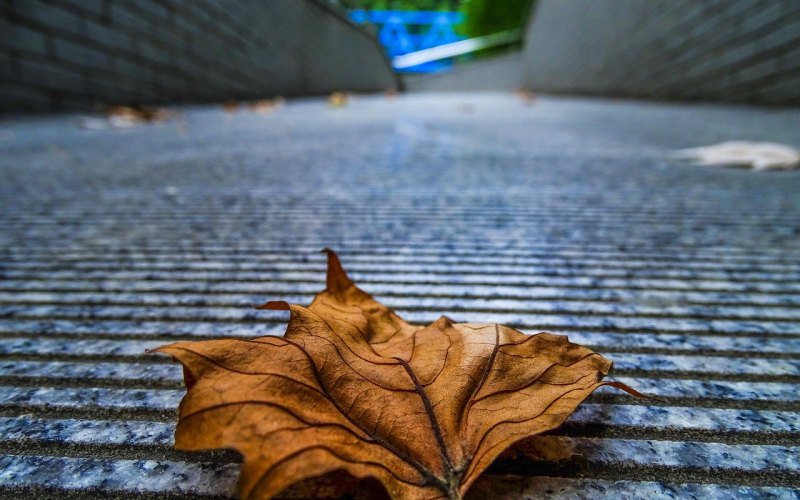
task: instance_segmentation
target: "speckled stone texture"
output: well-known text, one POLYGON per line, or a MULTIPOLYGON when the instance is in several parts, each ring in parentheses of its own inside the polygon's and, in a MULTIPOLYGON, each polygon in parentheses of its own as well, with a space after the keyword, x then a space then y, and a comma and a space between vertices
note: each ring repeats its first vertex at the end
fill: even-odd
POLYGON ((673 151, 728 140, 765 140, 800 147, 800 110, 540 98, 532 105, 506 93, 354 97, 345 108, 331 109, 321 100, 291 101, 271 114, 227 113, 215 107, 186 108, 177 121, 122 130, 82 130, 69 115, 0 121, 0 497, 233 496, 239 457, 233 452, 182 453, 172 449, 176 410, 183 393, 181 368, 144 350, 173 340, 282 334, 286 313, 253 310, 252 306, 277 298, 305 304, 324 286, 324 245, 337 249, 356 283, 414 323, 426 323, 444 313, 458 321, 502 322, 532 333, 546 329, 598 350, 615 362, 611 377, 653 396, 639 400, 606 387, 596 393, 560 429, 525 443, 523 452, 502 457, 476 485, 473 498, 799 498, 800 471, 800 173, 697 167, 674 159, 673 151))

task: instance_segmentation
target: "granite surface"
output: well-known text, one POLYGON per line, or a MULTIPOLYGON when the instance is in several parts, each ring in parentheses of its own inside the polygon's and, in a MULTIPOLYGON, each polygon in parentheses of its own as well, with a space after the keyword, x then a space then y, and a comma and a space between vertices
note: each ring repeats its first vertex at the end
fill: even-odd
POLYGON ((356 96, 343 108, 331 109, 321 100, 292 101, 272 114, 226 113, 214 107, 185 108, 177 121, 122 130, 82 130, 69 115, 0 121, 0 496, 39 498, 233 496, 239 467, 236 453, 185 453, 172 449, 176 411, 183 393, 181 367, 144 350, 174 340, 283 334, 287 314, 251 308, 274 298, 307 304, 324 283, 323 246, 334 247, 357 283, 414 323, 427 323, 444 314, 458 321, 501 322, 531 333, 548 330, 600 351, 615 363, 609 379, 624 382, 652 396, 641 401, 606 387, 589 398, 561 428, 527 442, 519 453, 502 457, 476 485, 471 498, 800 498, 800 172, 755 173, 739 169, 697 167, 674 159, 673 150, 737 139, 775 141, 800 147, 800 110, 574 99, 538 98, 532 106, 506 94, 418 95, 395 98, 356 96))

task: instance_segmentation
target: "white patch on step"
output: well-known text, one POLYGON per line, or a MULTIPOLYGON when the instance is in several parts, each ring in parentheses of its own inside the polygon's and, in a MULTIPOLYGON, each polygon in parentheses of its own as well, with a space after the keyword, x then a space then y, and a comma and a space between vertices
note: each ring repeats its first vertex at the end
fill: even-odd
POLYGON ((800 151, 790 146, 775 143, 739 141, 730 141, 710 146, 681 150, 677 152, 677 157, 694 161, 701 165, 728 165, 749 166, 756 170, 797 168, 800 164, 800 151))

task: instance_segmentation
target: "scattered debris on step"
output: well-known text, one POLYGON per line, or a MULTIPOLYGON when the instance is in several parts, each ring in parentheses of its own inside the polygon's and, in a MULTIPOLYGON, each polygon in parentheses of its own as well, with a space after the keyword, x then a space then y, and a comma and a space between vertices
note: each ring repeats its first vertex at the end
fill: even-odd
POLYGON ((222 103, 223 109, 226 113, 237 113, 240 108, 240 102, 233 100, 227 100, 222 103))
POLYGON ((135 127, 143 124, 164 122, 171 120, 180 115, 175 111, 164 108, 148 106, 132 105, 134 106, 112 106, 106 109, 106 116, 102 118, 83 116, 79 117, 76 124, 81 128, 89 130, 122 129, 135 127))
POLYGON ((265 99, 259 100, 249 103, 249 108, 252 112, 261 114, 265 114, 270 113, 274 111, 283 106, 285 100, 281 97, 277 97, 273 99, 265 99))
POLYGON ((533 106, 537 98, 535 93, 527 89, 523 88, 520 88, 515 91, 516 96, 527 106, 533 106))
POLYGON ((800 167, 800 151, 790 146, 776 143, 740 141, 730 141, 710 146, 679 150, 677 157, 689 160, 701 165, 718 165, 751 167, 755 170, 778 169, 790 169, 800 167))
POLYGON ((347 93, 337 91, 330 94, 328 101, 329 106, 336 108, 343 107, 347 105, 349 98, 347 93))

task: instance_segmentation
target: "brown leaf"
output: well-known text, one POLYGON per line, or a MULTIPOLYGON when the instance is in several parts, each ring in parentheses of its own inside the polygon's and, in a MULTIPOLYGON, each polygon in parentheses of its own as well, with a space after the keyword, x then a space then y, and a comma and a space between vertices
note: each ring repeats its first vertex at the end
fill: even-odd
POLYGON ((226 113, 237 113, 240 109, 240 102, 233 100, 227 100, 222 103, 223 109, 226 113))
POLYGON ((106 119, 102 119, 89 117, 79 117, 77 125, 82 128, 92 130, 119 129, 129 128, 149 123, 155 123, 168 121, 179 116, 177 112, 163 108, 148 106, 134 105, 132 106, 112 106, 105 109, 106 119))
POLYGON ((274 99, 264 99, 252 102, 249 105, 250 110, 253 112, 263 114, 269 113, 279 108, 283 105, 284 101, 283 97, 278 97, 274 99))
POLYGON ((113 106, 109 108, 107 112, 110 117, 115 117, 127 119, 132 121, 147 122, 155 122, 164 121, 174 117, 176 113, 166 109, 162 108, 147 106, 138 106, 113 106))
POLYGON ((345 106, 348 104, 349 98, 348 93, 337 91, 330 94, 328 98, 328 103, 330 107, 334 107, 336 108, 345 106))
POLYGON ((535 93, 529 90, 522 88, 515 90, 517 96, 524 104, 528 106, 532 106, 535 102, 537 98, 535 93))
POLYGON ((242 498, 266 498, 303 479, 343 469, 357 478, 378 478, 393 498, 459 498, 501 452, 518 440, 558 427, 592 391, 603 385, 612 362, 586 348, 570 343, 566 337, 543 333, 531 336, 497 324, 458 324, 443 316, 427 327, 414 327, 354 285, 344 272, 335 253, 328 250, 327 288, 317 295, 309 307, 271 301, 259 308, 292 311, 284 338, 268 336, 250 340, 234 339, 176 343, 157 349, 183 362, 187 387, 176 432, 176 447, 183 450, 234 448, 245 456, 239 486, 242 498))

